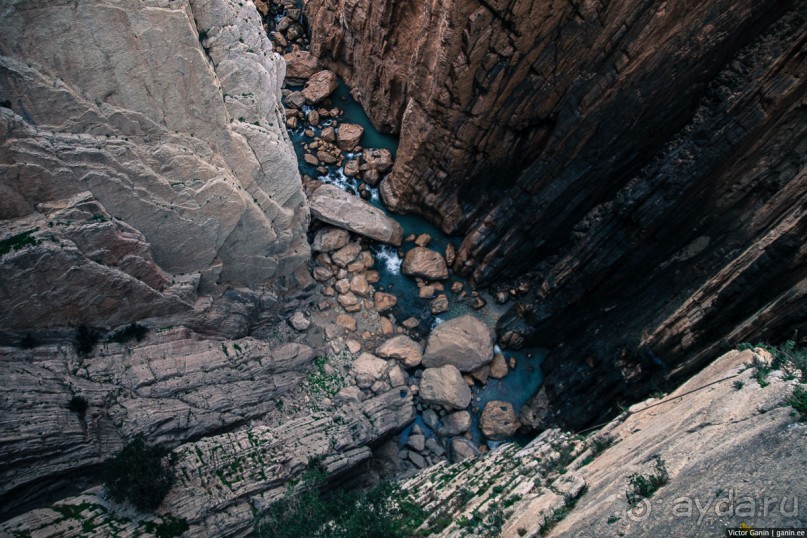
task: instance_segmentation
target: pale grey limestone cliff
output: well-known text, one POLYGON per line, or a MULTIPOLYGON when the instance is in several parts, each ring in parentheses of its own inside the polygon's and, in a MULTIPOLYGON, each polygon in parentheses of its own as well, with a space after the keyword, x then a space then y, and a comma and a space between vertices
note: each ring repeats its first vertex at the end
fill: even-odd
POLYGON ((92 324, 102 319, 105 325, 117 326, 133 319, 170 316, 190 311, 196 296, 200 275, 188 278, 175 278, 161 270, 154 262, 149 244, 140 232, 112 216, 86 191, 67 200, 38 205, 38 211, 12 221, 0 221, 0 238, 12 246, 0 258, 0 295, 3 307, 0 311, 0 328, 7 330, 64 325, 92 324))
POLYGON ((457 538, 464 536, 500 536, 504 538, 552 536, 573 537, 609 536, 678 537, 724 535, 725 529, 745 523, 756 527, 802 527, 806 519, 804 473, 807 425, 785 401, 798 382, 799 372, 774 370, 760 386, 753 365, 770 361, 765 351, 758 349, 728 352, 667 396, 638 403, 597 431, 588 431, 586 436, 547 430, 522 449, 513 444, 504 445, 481 457, 454 464, 444 463, 425 469, 402 485, 430 515, 423 527, 427 535, 457 538), (669 482, 632 508, 627 503, 630 474, 651 475, 660 459, 666 466, 669 482), (771 508, 763 510, 764 499, 776 499, 771 508), (785 510, 780 510, 782 499, 786 499, 785 510), (749 512, 750 501, 758 504, 749 512), (696 500, 704 510, 694 508, 696 500))
POLYGON ((372 458, 369 444, 402 429, 415 418, 412 394, 406 389, 394 389, 359 403, 343 403, 325 412, 311 410, 291 416, 289 409, 302 394, 292 392, 305 375, 301 373, 314 357, 311 349, 296 343, 274 348, 250 338, 233 341, 209 341, 181 328, 150 335, 146 344, 129 350, 117 343, 103 346, 92 359, 80 359, 69 349, 49 345, 29 352, 5 347, 0 374, 11 382, 0 393, 0 453, 2 477, 0 535, 36 530, 38 536, 85 536, 84 520, 93 522, 91 536, 108 536, 117 528, 122 536, 137 535, 152 516, 109 501, 99 487, 90 488, 81 496, 61 495, 54 505, 40 500, 49 485, 78 476, 121 448, 124 438, 142 432, 150 439, 176 447, 176 482, 157 512, 187 519, 191 527, 189 536, 244 536, 251 532, 255 510, 261 510, 285 492, 287 482, 299 475, 313 458, 320 458, 330 474, 343 473, 372 458), (84 395, 90 404, 84 417, 66 408, 72 394, 84 395), (77 518, 63 518, 59 506, 80 504, 85 514, 77 518), (37 507, 9 520, 3 515, 22 512, 33 506, 37 507), (281 398, 288 411, 275 409, 281 398))
POLYGON ((285 127, 279 90, 285 74, 284 59, 273 53, 253 3, 227 0, 94 0, 86 2, 12 0, 0 9, 0 148, 0 219, 20 219, 35 211, 37 204, 65 199, 88 190, 111 215, 140 231, 149 245, 156 266, 170 274, 199 274, 201 289, 242 286, 257 289, 271 288, 278 278, 291 275, 310 258, 305 233, 310 218, 294 155, 285 127))
POLYGON ((144 343, 134 347, 114 343, 99 345, 92 356, 84 357, 77 355, 70 344, 38 347, 34 349, 0 348, 0 376, 4 381, 0 391, 0 496, 0 517, 31 499, 36 499, 71 476, 80 475, 112 455, 123 446, 125 440, 142 433, 150 442, 171 446, 236 427, 275 411, 276 400, 300 383, 314 355, 312 348, 296 343, 273 345, 250 338, 235 340, 206 340, 183 327, 153 332, 144 343), (89 404, 85 415, 69 410, 68 404, 74 395, 84 397, 89 404))

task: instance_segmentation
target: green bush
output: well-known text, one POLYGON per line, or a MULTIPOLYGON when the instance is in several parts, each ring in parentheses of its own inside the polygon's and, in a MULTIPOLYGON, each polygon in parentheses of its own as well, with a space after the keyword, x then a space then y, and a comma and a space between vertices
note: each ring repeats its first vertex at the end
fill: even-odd
POLYGON ((801 422, 807 422, 807 390, 803 386, 797 385, 786 401, 787 404, 794 408, 795 411, 799 413, 801 422))
POLYGON ((35 338, 28 332, 20 341, 19 346, 24 349, 31 349, 37 346, 37 342, 35 338))
POLYGON ((148 445, 142 436, 138 435, 119 453, 105 463, 102 474, 104 483, 111 497, 120 502, 128 501, 140 509, 148 511, 156 509, 170 489, 174 481, 174 473, 171 467, 172 461, 165 462, 168 451, 161 447, 148 445))
POLYGON ((142 341, 145 336, 148 332, 148 328, 137 323, 133 323, 125 327, 116 331, 109 336, 109 341, 121 344, 134 340, 138 342, 142 341))
POLYGON ((315 470, 306 474, 302 482, 296 489, 289 488, 284 498, 272 504, 256 521, 256 536, 266 538, 409 538, 417 535, 416 530, 425 519, 421 509, 406 499, 405 495, 397 484, 384 482, 369 490, 338 490, 323 494, 319 493, 324 481, 324 473, 315 470))
POLYGON ((593 456, 595 457, 603 452, 608 448, 614 444, 615 440, 611 435, 607 434, 602 434, 596 436, 591 439, 591 451, 593 456))
POLYGON ((79 415, 84 416, 88 407, 88 401, 83 396, 79 395, 74 395, 71 399, 68 404, 68 409, 79 414, 79 415))
POLYGON ((187 521, 183 518, 177 518, 170 514, 164 514, 161 518, 161 523, 148 522, 143 525, 145 531, 149 533, 154 534, 156 538, 176 538, 182 536, 189 528, 187 521))
POLYGON ((642 499, 651 497, 656 491, 669 482, 669 475, 666 469, 665 461, 657 456, 655 464, 655 471, 648 475, 643 475, 636 473, 632 474, 628 478, 630 489, 625 492, 629 506, 634 506, 642 499))
POLYGON ((37 230, 31 230, 10 237, 2 240, 0 240, 0 257, 12 251, 16 251, 30 245, 37 245, 40 241, 31 235, 37 230))
POLYGON ((774 363, 781 365, 788 369, 794 368, 799 370, 800 378, 801 383, 807 382, 807 347, 798 348, 792 340, 777 346, 771 351, 774 358, 774 363))
POLYGON ((754 345, 743 343, 737 345, 738 350, 744 350, 757 348, 761 348, 767 351, 771 354, 772 360, 769 365, 755 358, 752 365, 755 370, 753 376, 763 388, 768 385, 767 376, 772 370, 782 370, 791 377, 795 377, 794 370, 798 370, 801 382, 807 382, 807 347, 798 347, 794 341, 790 340, 776 346, 761 343, 754 345))
POLYGON ((93 328, 82 325, 77 328, 74 340, 74 346, 78 355, 85 356, 92 352, 99 339, 99 333, 93 328))

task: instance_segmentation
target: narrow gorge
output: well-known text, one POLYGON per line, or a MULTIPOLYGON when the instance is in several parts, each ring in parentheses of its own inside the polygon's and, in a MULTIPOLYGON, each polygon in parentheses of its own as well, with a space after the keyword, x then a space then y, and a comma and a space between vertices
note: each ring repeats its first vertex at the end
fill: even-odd
POLYGON ((792 1, 670 3, 657 0, 579 1, 155 0, 9 1, 0 6, 0 360, 0 537, 200 536, 321 537, 712 536, 752 528, 807 529, 807 24, 807 3, 792 1))

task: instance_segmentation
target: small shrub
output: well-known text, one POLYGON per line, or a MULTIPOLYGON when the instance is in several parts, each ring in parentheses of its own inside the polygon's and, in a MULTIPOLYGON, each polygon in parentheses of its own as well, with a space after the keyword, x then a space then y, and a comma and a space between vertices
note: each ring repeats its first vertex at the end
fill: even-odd
POLYGON ((161 447, 148 445, 142 435, 138 435, 124 447, 122 451, 105 463, 102 474, 104 483, 111 497, 120 502, 128 501, 141 510, 153 510, 158 507, 174 482, 174 474, 169 462, 164 462, 167 451, 161 447))
POLYGON ((775 363, 780 364, 785 367, 798 369, 800 376, 800 381, 804 383, 807 382, 807 347, 798 348, 793 340, 791 340, 773 348, 772 354, 774 358, 775 363))
POLYGON ((614 438, 608 434, 604 434, 593 437, 591 445, 591 450, 593 455, 596 456, 598 455, 614 444, 614 438))
POLYGON ((790 340, 776 346, 761 343, 754 345, 746 343, 742 343, 737 346, 737 350, 744 350, 758 348, 766 350, 772 357, 771 364, 769 365, 755 358, 751 366, 755 368, 753 377, 759 382, 762 387, 767 386, 766 376, 773 370, 781 369, 785 371, 786 376, 791 378, 795 377, 796 372, 794 370, 798 371, 801 382, 807 382, 807 347, 798 347, 794 341, 790 340))
POLYGON ((40 241, 32 236, 35 230, 31 230, 13 236, 0 241, 0 256, 7 254, 13 250, 16 251, 30 245, 37 245, 40 241))
POLYGON ((109 336, 109 341, 121 344, 134 340, 138 342, 142 341, 145 336, 148 332, 148 328, 137 323, 133 323, 125 327, 116 331, 109 336))
POLYGON ((773 369, 771 365, 755 356, 751 365, 754 370, 752 378, 756 380, 762 389, 763 388, 769 385, 767 377, 773 369))
POLYGON ((84 416, 88 407, 88 401, 83 396, 79 395, 74 395, 70 400, 68 404, 68 409, 79 414, 79 415, 84 416))
POLYGON ((628 478, 630 489, 625 492, 629 506, 634 506, 642 499, 651 497, 656 491, 669 482, 669 475, 666 469, 665 462, 659 456, 656 459, 654 472, 648 475, 643 475, 636 473, 632 474, 628 478))
POLYGON ((550 515, 546 516, 543 524, 540 528, 539 531, 542 535, 545 534, 552 529, 555 525, 561 521, 566 518, 569 513, 569 508, 565 507, 560 507, 562 508, 555 509, 550 515))
POLYGON ((741 380, 735 380, 733 384, 733 388, 736 390, 741 390, 744 386, 744 382, 741 380))
POLYGON ((92 352, 99 339, 99 333, 93 328, 82 325, 77 328, 74 340, 74 346, 78 355, 85 356, 92 352))
POLYGON ((37 346, 38 343, 33 336, 28 332, 20 341, 19 346, 24 349, 31 349, 37 346))
POLYGON ((607 524, 610 525, 614 524, 615 523, 621 519, 620 517, 615 515, 611 515, 607 520, 607 524))
POLYGON ((803 386, 797 385, 786 401, 786 403, 792 407, 800 416, 800 421, 807 422, 807 390, 803 386))
POLYGON ((299 486, 295 489, 288 489, 285 497, 272 504, 256 521, 256 535, 260 537, 283 538, 300 538, 408 538, 417 535, 416 530, 424 521, 425 515, 422 509, 407 500, 404 493, 396 483, 384 482, 369 490, 364 491, 350 490, 336 490, 325 495, 319 494, 324 481, 324 473, 315 466, 305 473, 299 486))
POLYGON ((148 522, 143 525, 145 531, 149 533, 154 534, 156 538, 178 538, 190 528, 187 522, 184 518, 177 518, 170 514, 166 514, 160 517, 162 521, 158 524, 152 522, 148 522))

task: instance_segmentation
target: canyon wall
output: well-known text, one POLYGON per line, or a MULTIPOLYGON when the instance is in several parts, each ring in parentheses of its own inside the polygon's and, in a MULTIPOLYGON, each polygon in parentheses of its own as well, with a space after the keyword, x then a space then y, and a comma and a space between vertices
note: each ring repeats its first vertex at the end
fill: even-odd
POLYGON ((309 215, 279 96, 286 66, 261 29, 260 19, 252 4, 207 0, 102 0, 87 2, 5 1, 0 16, 4 30, 0 43, 0 223, 7 248, 0 260, 4 308, 0 318, 2 328, 32 328, 81 323, 107 325, 191 310, 198 294, 218 296, 232 288, 245 287, 260 293, 295 284, 291 277, 310 257, 306 234, 309 215), (70 218, 52 213, 93 199, 90 216, 72 210, 70 218), (116 226, 119 242, 99 239, 116 226), (124 250, 137 241, 137 255, 124 250), (140 270, 129 270, 135 257, 140 270), (89 307, 80 308, 83 296, 89 307))
POLYGON ((710 1, 673 3, 657 1, 563 2, 446 0, 424 3, 308 0, 305 5, 311 27, 311 50, 345 78, 377 127, 401 134, 395 167, 380 189, 392 210, 422 214, 448 232, 464 236, 453 268, 482 285, 521 281, 518 302, 499 323, 498 334, 505 345, 537 344, 554 347, 545 365, 546 385, 528 410, 529 424, 538 429, 556 421, 578 427, 613 411, 615 400, 638 397, 656 383, 680 379, 701 367, 706 357, 736 341, 763 338, 777 340, 805 333, 807 314, 805 246, 807 192, 805 90, 806 11, 804 3, 710 1))
POLYGON ((433 531, 427 535, 456 538, 467 536, 470 527, 478 535, 512 538, 618 536, 656 537, 717 536, 741 525, 796 527, 805 519, 803 480, 793 469, 802 467, 807 438, 794 410, 781 402, 799 383, 776 370, 764 386, 759 385, 747 363, 766 360, 764 350, 727 352, 669 395, 640 402, 587 437, 548 429, 526 446, 506 445, 472 461, 434 466, 403 483, 429 515, 424 527, 433 531), (667 478, 654 494, 629 505, 630 475, 661 476, 660 463, 667 478), (762 505, 764 498, 771 510, 753 509, 762 505))

